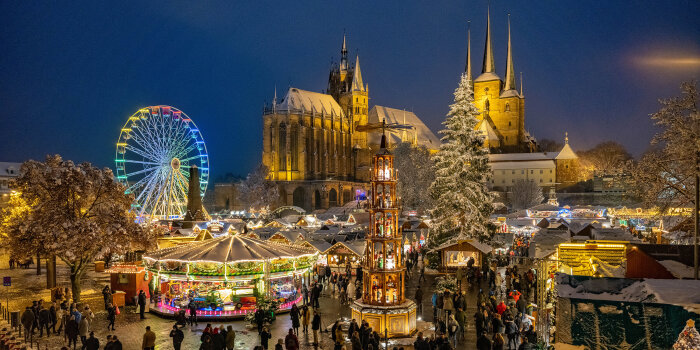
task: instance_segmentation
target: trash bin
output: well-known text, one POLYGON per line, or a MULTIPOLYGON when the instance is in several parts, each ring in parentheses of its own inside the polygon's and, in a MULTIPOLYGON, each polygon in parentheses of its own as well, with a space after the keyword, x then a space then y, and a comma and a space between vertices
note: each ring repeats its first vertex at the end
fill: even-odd
POLYGON ((18 328, 20 325, 20 312, 18 311, 12 311, 10 314, 10 324, 12 328, 18 328))
POLYGON ((95 261, 95 272, 104 272, 105 268, 105 262, 103 261, 95 261))
POLYGON ((112 296, 113 303, 115 306, 122 307, 122 309, 125 305, 125 297, 126 293, 122 291, 116 291, 112 296))

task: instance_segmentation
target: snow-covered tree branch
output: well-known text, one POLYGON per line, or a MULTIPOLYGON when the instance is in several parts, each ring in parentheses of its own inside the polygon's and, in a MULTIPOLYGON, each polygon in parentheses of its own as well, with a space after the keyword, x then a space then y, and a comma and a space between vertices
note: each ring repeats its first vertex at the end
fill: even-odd
POLYGON ((3 210, 0 230, 4 236, 3 246, 19 256, 30 256, 38 254, 45 256, 56 256, 69 266, 74 299, 80 301, 80 281, 88 264, 97 258, 112 253, 121 253, 130 249, 133 244, 146 245, 153 240, 152 230, 143 230, 130 212, 133 196, 125 194, 125 187, 116 181, 110 168, 98 169, 89 163, 75 164, 56 155, 47 157, 45 162, 27 161, 21 167, 19 177, 12 182, 13 195, 12 206, 3 210))
POLYGON ((527 180, 523 179, 518 179, 512 187, 512 205, 514 209, 525 209, 540 204, 544 199, 540 186, 532 179, 527 180))
POLYGON ((272 182, 266 179, 270 170, 263 164, 259 164, 238 186, 239 200, 246 204, 252 210, 266 212, 274 207, 279 200, 279 192, 277 186, 272 182))
POLYGON ((433 206, 432 199, 429 195, 429 188, 435 178, 435 168, 428 149, 424 146, 414 146, 406 142, 402 142, 396 146, 394 150, 395 160, 395 166, 398 171, 398 177, 397 190, 404 208, 417 210, 419 213, 423 213, 433 206))
POLYGON ((473 91, 466 75, 462 75, 459 85, 454 93, 454 101, 444 123, 445 129, 441 131, 443 142, 434 158, 436 171, 436 177, 430 188, 431 194, 436 204, 431 212, 434 222, 435 233, 431 242, 438 244, 458 235, 477 237, 488 233, 489 216, 492 211, 492 197, 487 188, 491 172, 486 149, 482 146, 484 138, 476 128, 478 121, 479 112, 473 102, 473 91))

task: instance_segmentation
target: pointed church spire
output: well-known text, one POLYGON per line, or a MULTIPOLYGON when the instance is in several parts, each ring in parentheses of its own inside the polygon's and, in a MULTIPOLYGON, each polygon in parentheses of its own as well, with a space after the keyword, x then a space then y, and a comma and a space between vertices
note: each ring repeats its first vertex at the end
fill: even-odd
POLYGON ((523 94, 523 75, 521 71, 520 74, 520 95, 521 97, 525 96, 523 94))
POLYGON ((472 76, 471 57, 471 53, 470 32, 470 21, 468 21, 468 44, 467 42, 468 49, 465 67, 465 72, 467 76, 467 80, 472 83, 472 76))
POLYGON ((487 10, 487 26, 486 41, 485 45, 483 65, 482 69, 482 73, 495 73, 495 67, 493 51, 492 46, 491 36, 490 13, 490 6, 487 10))
POLYGON ((273 111, 274 112, 276 111, 277 101, 277 93, 276 86, 275 84, 274 95, 273 101, 272 105, 273 111))
POLYGON ((510 22, 510 14, 508 14, 508 38, 507 57, 507 61, 505 81, 505 85, 503 89, 505 91, 512 90, 516 89, 512 53, 511 37, 510 22))
POLYGON ((359 56, 356 56, 356 61, 354 69, 354 74, 352 84, 352 91, 365 91, 365 88, 362 79, 361 71, 359 61, 359 56))
POLYGON ((346 45, 346 36, 344 32, 343 38, 343 42, 341 50, 340 71, 343 72, 347 71, 348 66, 347 61, 347 53, 348 53, 346 45))

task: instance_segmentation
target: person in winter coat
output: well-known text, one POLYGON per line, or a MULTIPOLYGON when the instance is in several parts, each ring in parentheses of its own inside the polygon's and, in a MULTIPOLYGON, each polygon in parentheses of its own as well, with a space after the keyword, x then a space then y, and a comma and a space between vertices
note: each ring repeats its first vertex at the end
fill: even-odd
POLYGON ((307 333, 308 331, 308 327, 310 323, 311 319, 311 313, 308 306, 304 305, 301 309, 300 313, 301 315, 301 321, 303 329, 303 332, 307 333))
POLYGON ((85 346, 87 339, 89 327, 88 319, 84 317, 83 316, 78 324, 78 336, 79 334, 81 340, 81 344, 83 344, 83 348, 85 346))
POLYGON ((464 339, 466 326, 466 320, 467 316, 466 312, 462 309, 460 308, 456 311, 455 316, 455 318, 458 324, 460 329, 459 328, 458 334, 460 339, 464 339))
POLYGON ((314 314, 312 322, 312 327, 314 342, 315 347, 319 344, 318 341, 318 333, 320 329, 321 325, 321 318, 317 311, 314 311, 314 314))
POLYGON ((493 333, 503 333, 505 332, 505 328, 504 324, 501 319, 501 316, 498 314, 494 314, 494 316, 492 319, 492 327, 493 333))
POLYGON ((156 338, 156 334, 152 331, 151 330, 150 326, 146 326, 146 331, 143 336, 142 343, 142 349, 145 350, 154 350, 156 338))
POLYGON ((293 304, 293 305, 290 311, 290 317, 292 322, 292 326, 294 333, 294 334, 298 335, 298 329, 300 326, 300 311, 296 304, 293 304))
POLYGON ((477 349, 478 350, 491 350, 492 344, 491 340, 487 337, 486 332, 482 332, 480 336, 478 338, 476 343, 477 349))
POLYGON ((21 317, 21 322, 25 330, 25 337, 30 333, 32 325, 34 324, 35 317, 31 307, 26 307, 21 317))
POLYGON ((123 349, 122 344, 118 338, 117 339, 117 335, 113 335, 112 338, 112 346, 110 350, 121 350, 123 349))
POLYGON ((505 345, 505 341, 502 334, 500 333, 496 333, 493 335, 492 342, 492 350, 504 350, 505 345))
POLYGON ((179 329, 177 325, 174 325, 169 335, 172 338, 174 350, 180 350, 182 342, 183 342, 184 338, 184 333, 179 329))
POLYGON ((513 349, 517 348, 517 343, 518 329, 517 325, 513 322, 513 320, 509 318, 510 319, 506 319, 505 326, 505 332, 508 337, 508 343, 507 345, 509 349, 511 348, 511 344, 513 344, 513 349))
POLYGON ((261 330, 260 336, 261 346, 266 350, 268 349, 268 344, 269 340, 271 337, 271 335, 267 328, 268 327, 263 327, 262 332, 261 330))
POLYGON ((335 337, 334 350, 341 350, 343 347, 345 342, 344 341, 344 337, 342 327, 342 325, 338 325, 338 326, 335 331, 335 337))
POLYGON ((113 331, 115 330, 114 324, 115 326, 116 314, 116 309, 114 305, 110 302, 106 307, 108 324, 108 330, 110 330, 110 326, 113 331))
POLYGON ((202 350, 215 350, 212 338, 213 337, 207 336, 203 338, 202 343, 199 349, 202 350))
POLYGON ((77 340, 79 333, 79 328, 78 324, 75 320, 75 316, 70 316, 70 318, 66 321, 65 328, 66 336, 68 340, 68 347, 70 347, 72 343, 73 345, 74 349, 77 344, 77 340))
POLYGON ((226 341, 226 349, 229 350, 233 350, 235 345, 236 332, 234 331, 232 326, 228 324, 227 329, 225 343, 226 341))
POLYGON ((284 343, 283 339, 279 338, 275 346, 275 350, 284 350, 284 343))
POLYGON ((532 350, 536 349, 535 346, 535 344, 529 342, 527 338, 526 337, 522 337, 521 343, 519 347, 516 349, 521 350, 532 350))
POLYGON ((100 350, 100 344, 98 339, 94 337, 94 332, 90 332, 90 337, 86 340, 85 347, 86 350, 100 350))
POLYGON ((497 305, 496 310, 499 315, 503 316, 504 311, 506 311, 507 307, 505 303, 502 301, 497 305))
POLYGON ((443 308, 447 313, 448 316, 452 314, 454 311, 454 305, 452 297, 449 291, 445 291, 443 298, 443 308))
POLYGON ((144 291, 140 289, 138 296, 138 305, 139 309, 140 319, 145 319, 145 316, 144 316, 147 297, 144 291))
POLYGON ((360 339, 360 336, 358 331, 354 331, 352 336, 351 339, 351 346, 352 346, 351 350, 362 350, 362 343, 360 339))
POLYGON ((457 346, 457 335, 459 331, 460 326, 456 320, 454 315, 450 315, 449 321, 448 322, 447 327, 449 338, 452 342, 454 347, 456 348, 457 346))
POLYGON ((285 338, 285 346, 286 350, 299 350, 299 341, 297 337, 294 332, 294 330, 290 328, 288 333, 286 337, 285 338))
POLYGON ((49 326, 50 326, 50 311, 42 306, 39 306, 38 312, 39 320, 39 325, 40 335, 38 336, 42 337, 43 335, 44 329, 46 329, 47 337, 50 336, 49 326))

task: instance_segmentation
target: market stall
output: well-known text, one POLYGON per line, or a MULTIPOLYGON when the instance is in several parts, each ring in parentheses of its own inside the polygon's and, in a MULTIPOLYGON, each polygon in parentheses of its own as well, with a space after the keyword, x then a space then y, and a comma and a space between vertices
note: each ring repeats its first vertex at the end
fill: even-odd
POLYGON ((262 299, 279 301, 281 309, 289 308, 301 298, 299 291, 301 284, 310 277, 311 270, 318 254, 309 248, 262 241, 238 235, 234 235, 197 242, 157 251, 144 256, 144 263, 148 271, 152 274, 151 287, 160 293, 159 304, 153 309, 156 313, 173 314, 185 309, 193 302, 199 311, 199 315, 220 318, 239 317, 255 310, 258 301, 262 299))

